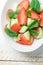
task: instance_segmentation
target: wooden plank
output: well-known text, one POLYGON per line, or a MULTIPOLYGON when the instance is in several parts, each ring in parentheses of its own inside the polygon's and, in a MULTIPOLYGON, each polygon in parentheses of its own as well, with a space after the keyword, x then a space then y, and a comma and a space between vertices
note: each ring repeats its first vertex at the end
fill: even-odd
MULTIPOLYGON (((26 62, 30 61, 31 62, 41 62, 39 61, 43 62, 43 54, 42 52, 42 56, 40 56, 42 51, 40 50, 35 51, 31 53, 21 53, 11 48, 9 45, 5 44, 6 45, 2 47, 2 45, 5 45, 3 44, 1 45, 0 46, 0 60, 6 60, 10 61, 8 60, 16 61, 20 62, 18 61, 22 62, 22 61, 26 62), (41 51, 41 52, 40 53, 40 51, 41 51)), ((40 48, 43 49, 43 47, 40 48)))
POLYGON ((36 61, 36 63, 30 62, 32 63, 28 62, 4 62, 0 61, 0 65, 43 65, 43 63, 39 62, 41 63, 37 63, 36 61))
POLYGON ((40 61, 43 62, 43 54, 41 50, 43 49, 43 46, 41 47, 42 48, 31 53, 21 53, 15 50, 7 44, 5 44, 3 43, 3 44, 2 43, 0 44, 0 60, 26 61, 25 62, 30 61, 31 62, 32 61, 36 62, 37 60, 38 62, 40 61), (41 55, 42 54, 42 55, 41 55), (41 55, 41 56, 40 55, 41 55))

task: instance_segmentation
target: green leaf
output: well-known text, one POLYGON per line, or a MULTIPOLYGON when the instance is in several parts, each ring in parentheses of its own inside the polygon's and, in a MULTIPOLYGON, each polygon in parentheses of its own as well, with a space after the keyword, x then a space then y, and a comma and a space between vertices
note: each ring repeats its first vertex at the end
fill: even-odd
POLYGON ((18 8, 17 6, 15 13, 16 12, 17 15, 19 12, 18 8))
POLYGON ((7 14, 10 19, 12 19, 14 15, 14 13, 12 12, 8 12, 8 14, 7 14))
POLYGON ((15 13, 13 17, 15 20, 18 16, 18 14, 15 13))
POLYGON ((17 37, 19 35, 15 32, 14 32, 6 27, 5 30, 6 34, 11 37, 17 37))
POLYGON ((18 16, 18 12, 19 13, 18 7, 17 7, 13 17, 15 20, 18 16))
POLYGON ((30 34, 34 36, 38 36, 38 32, 37 34, 36 30, 30 30, 30 34))
POLYGON ((33 20, 32 23, 27 27, 30 29, 32 29, 39 26, 39 21, 37 20, 33 20))
POLYGON ((31 17, 31 14, 29 10, 27 10, 26 15, 29 17, 31 17))
POLYGON ((15 11, 15 13, 12 12, 8 12, 8 17, 11 19, 15 19, 19 16, 18 15, 15 11))
POLYGON ((40 13, 40 2, 37 0, 32 0, 30 6, 30 8, 38 13, 40 13))

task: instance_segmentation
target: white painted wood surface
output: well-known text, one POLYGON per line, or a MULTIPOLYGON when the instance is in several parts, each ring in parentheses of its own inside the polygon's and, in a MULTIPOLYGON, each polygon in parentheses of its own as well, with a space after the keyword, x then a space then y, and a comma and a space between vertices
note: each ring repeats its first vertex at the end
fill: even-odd
POLYGON ((43 63, 36 63, 30 62, 32 63, 28 62, 4 62, 0 61, 0 65, 43 65, 43 63))
MULTIPOLYGON (((0 28, 0 65, 43 65, 43 46, 39 49, 34 52, 30 53, 21 53, 17 51, 12 48, 10 48, 12 47, 8 45, 10 44, 5 44, 2 40, 2 38, 5 40, 3 37, 2 33, 1 32, 1 27, 0 28), (34 63, 33 64, 33 62, 34 62, 34 63), (38 63, 37 64, 37 62, 38 62, 38 63), (41 62, 42 62, 42 63, 41 64, 41 62)), ((1 5, 4 5, 4 0, 0 0, 0 12, 1 14, 1 9, 3 6, 1 5)), ((1 23, 0 25, 1 26, 1 23)))

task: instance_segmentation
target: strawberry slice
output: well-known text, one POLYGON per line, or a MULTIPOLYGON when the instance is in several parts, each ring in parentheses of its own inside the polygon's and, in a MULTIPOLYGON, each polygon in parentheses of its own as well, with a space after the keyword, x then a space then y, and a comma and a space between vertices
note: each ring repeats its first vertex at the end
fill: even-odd
POLYGON ((12 31, 19 32, 19 31, 21 28, 19 24, 16 23, 12 25, 11 29, 12 31))
POLYGON ((20 36, 20 40, 16 42, 20 43, 18 44, 28 45, 32 45, 32 44, 34 37, 32 35, 31 38, 28 42, 28 39, 27 41, 24 35, 22 33, 20 36))
POLYGON ((18 5, 18 9, 20 10, 24 7, 26 11, 29 7, 30 5, 30 4, 29 0, 24 0, 18 5))
POLYGON ((22 8, 19 13, 18 16, 18 22, 21 26, 22 24, 26 25, 27 21, 27 19, 26 12, 24 8, 22 8))
POLYGON ((31 17, 32 19, 39 20, 40 18, 39 13, 38 15, 35 11, 31 10, 30 13, 31 13, 31 17))
POLYGON ((41 18, 40 22, 40 26, 43 27, 43 10, 40 14, 40 18, 41 18))
POLYGON ((17 41, 17 43, 25 45, 31 45, 31 42, 29 42, 26 40, 27 41, 21 40, 19 41, 17 41))
POLYGON ((8 14, 8 12, 13 12, 13 10, 12 9, 8 9, 8 10, 6 14, 6 20, 8 20, 9 22, 10 19, 7 14, 8 14))

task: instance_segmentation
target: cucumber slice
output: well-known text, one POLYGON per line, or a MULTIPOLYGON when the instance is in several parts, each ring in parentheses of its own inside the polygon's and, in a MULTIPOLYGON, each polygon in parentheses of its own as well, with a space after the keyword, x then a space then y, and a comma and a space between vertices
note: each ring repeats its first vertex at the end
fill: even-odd
POLYGON ((18 37, 14 37, 14 41, 19 41, 20 39, 20 35, 19 33, 18 37))
POLYGON ((8 29, 10 29, 9 23, 7 26, 8 29))
POLYGON ((18 23, 17 19, 12 19, 11 22, 11 26, 16 23, 18 23))
POLYGON ((20 31, 18 32, 22 33, 26 32, 27 28, 27 26, 22 26, 20 31))
POLYGON ((28 17, 27 26, 30 26, 32 24, 34 20, 33 21, 30 17, 29 19, 28 17))
POLYGON ((12 19, 11 21, 11 25, 10 27, 10 22, 8 23, 7 28, 9 28, 10 30, 10 28, 13 24, 18 23, 17 20, 18 19, 12 19))
POLYGON ((23 34, 27 40, 30 40, 30 32, 28 31, 23 34))
MULTIPOLYGON (((28 31, 23 34, 27 40, 30 40, 30 32, 28 31)), ((20 39, 20 35, 19 33, 18 37, 14 37, 14 41, 19 41, 20 39)))
POLYGON ((14 37, 14 41, 18 41, 18 37, 14 37))
POLYGON ((41 38, 43 35, 43 33, 42 28, 39 28, 40 32, 38 36, 35 38, 41 38))
POLYGON ((43 36, 43 27, 42 29, 42 38, 43 36))
POLYGON ((18 37, 14 37, 14 41, 19 41, 19 38, 18 37))
POLYGON ((41 3, 40 7, 40 11, 42 11, 43 9, 43 5, 41 3))
POLYGON ((31 29, 32 29, 39 26, 39 20, 33 20, 30 22, 32 22, 29 26, 28 24, 28 28, 31 29))
POLYGON ((42 0, 39 0, 40 4, 40 11, 42 11, 43 9, 43 4, 42 0))

